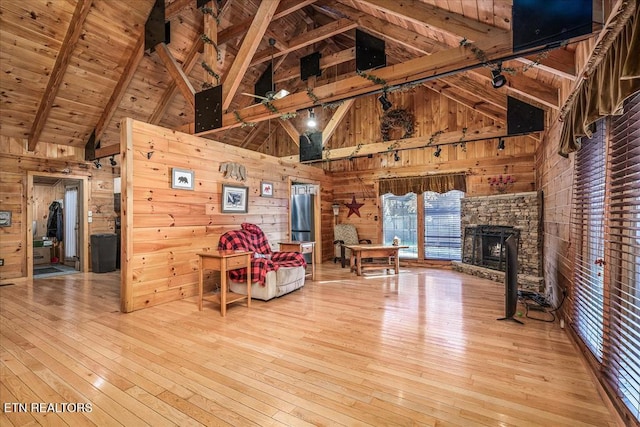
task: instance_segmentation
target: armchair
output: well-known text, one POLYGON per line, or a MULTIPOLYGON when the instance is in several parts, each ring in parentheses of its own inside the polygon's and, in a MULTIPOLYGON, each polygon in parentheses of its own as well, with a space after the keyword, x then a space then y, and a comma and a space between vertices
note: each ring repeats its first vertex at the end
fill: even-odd
MULTIPOLYGON (((218 245, 218 250, 240 250, 253 252, 251 263, 251 273, 252 285, 251 290, 252 298, 266 300, 280 296, 304 286, 306 262, 302 254, 295 252, 282 252, 272 251, 268 241, 260 227, 254 224, 243 223, 240 230, 230 230, 221 235, 218 245)), ((234 293, 246 294, 246 267, 245 269, 233 270, 228 273, 230 281, 229 287, 234 293)))
POLYGON ((355 226, 348 224, 336 224, 334 227, 334 262, 335 264, 339 258, 343 269, 346 264, 346 260, 350 258, 351 252, 345 245, 372 243, 370 239, 359 239, 355 226))

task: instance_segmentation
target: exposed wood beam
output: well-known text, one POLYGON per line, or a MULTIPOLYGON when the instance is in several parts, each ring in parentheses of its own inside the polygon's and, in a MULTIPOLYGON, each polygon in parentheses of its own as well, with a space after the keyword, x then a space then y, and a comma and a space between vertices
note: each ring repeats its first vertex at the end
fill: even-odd
POLYGON ((287 48, 278 52, 272 52, 272 49, 266 49, 260 52, 256 53, 251 63, 252 66, 258 65, 271 59, 271 56, 276 57, 289 53, 338 34, 348 31, 357 27, 357 23, 348 19, 342 19, 307 32, 294 39, 290 40, 287 48))
POLYGON ((426 54, 436 51, 448 49, 449 47, 437 41, 393 24, 388 21, 374 17, 361 11, 337 2, 324 2, 313 5, 314 9, 328 15, 333 19, 347 18, 352 20, 367 31, 388 41, 391 40, 411 50, 426 54))
POLYGON ((223 110, 228 109, 247 70, 263 36, 279 4, 279 0, 273 0, 269 1, 261 2, 255 14, 253 21, 231 66, 227 73, 223 86, 222 105, 223 110))
MULTIPOLYGON (((399 43, 405 48, 423 55, 449 48, 445 44, 427 38, 430 42, 423 42, 424 37, 417 35, 413 32, 385 21, 373 17, 353 8, 337 3, 320 2, 313 6, 317 10, 330 14, 334 19, 340 16, 346 16, 355 21, 366 30, 386 39, 399 43)), ((559 109, 559 96, 558 89, 544 85, 538 81, 519 74, 508 78, 509 83, 508 92, 524 96, 551 108, 559 109)), ((481 71, 471 71, 490 81, 490 74, 487 70, 483 75, 481 71)))
MULTIPOLYGON (((274 21, 294 12, 313 3, 318 0, 283 0, 279 5, 271 20, 274 21)), ((224 44, 244 34, 250 28, 253 19, 248 19, 240 23, 232 26, 223 30, 218 33, 218 40, 219 44, 224 44)))
MULTIPOLYGON (((209 13, 205 13, 203 19, 204 35, 212 42, 210 43, 203 44, 204 49, 203 56, 203 62, 207 64, 218 77, 222 74, 221 65, 221 61, 218 60, 218 53, 217 49, 218 43, 218 24, 216 18, 209 13)), ((204 70, 204 81, 212 86, 215 86, 219 84, 218 78, 204 70)), ((213 1, 210 1, 206 4, 213 9, 218 16, 220 16, 220 11, 218 11, 213 1)))
MULTIPOLYGON (((391 141, 384 141, 368 144, 360 145, 357 151, 357 157, 387 152, 389 152, 389 146, 396 146, 395 150, 417 149, 432 146, 454 144, 465 142, 498 138, 506 136, 506 129, 500 126, 490 126, 482 128, 467 130, 466 132, 460 131, 454 131, 443 133, 434 137, 428 136, 403 139, 391 141)), ((356 147, 350 146, 323 151, 323 159, 318 161, 343 159, 353 157, 356 147)), ((287 161, 299 162, 299 156, 290 156, 280 158, 287 161)))
POLYGON ((178 88, 189 105, 195 110, 195 90, 184 71, 178 64, 164 42, 157 44, 155 50, 167 69, 167 70, 178 88))
POLYGON ((95 150, 95 159, 98 159, 120 154, 120 145, 121 144, 117 143, 105 147, 99 148, 95 150))
POLYGON ((417 25, 430 27, 439 31, 448 33, 461 39, 464 38, 476 44, 504 43, 506 39, 511 40, 511 33, 497 27, 491 26, 470 18, 448 11, 418 0, 405 0, 401 2, 384 0, 354 0, 389 14, 407 20, 417 25))
POLYGON ((338 126, 342 121, 351 108, 355 101, 355 99, 348 99, 343 102, 336 110, 331 118, 325 127, 322 133, 322 145, 324 146, 334 133, 338 126))
POLYGON ((526 64, 532 64, 536 63, 535 67, 541 69, 558 76, 573 81, 577 80, 577 74, 575 60, 575 53, 563 48, 559 48, 547 52, 539 58, 534 56, 524 57, 518 58, 518 60, 526 64))
POLYGON ((139 36, 135 46, 133 52, 124 68, 123 72, 112 94, 95 126, 94 132, 95 142, 98 143, 101 138, 119 106, 122 99, 144 55, 144 49, 145 35, 143 30, 139 36))
POLYGON ((493 89, 488 83, 486 84, 481 83, 466 76, 462 73, 440 79, 444 84, 452 86, 458 89, 474 95, 494 106, 498 108, 506 111, 507 103, 507 98, 506 89, 493 89))
MULTIPOLYGON (((243 109, 237 112, 246 122, 257 122, 322 103, 337 101, 377 91, 381 89, 380 85, 374 84, 371 80, 358 76, 354 76, 314 88, 314 94, 318 98, 318 102, 313 101, 305 91, 298 92, 271 103, 277 110, 276 114, 263 105, 257 104, 243 109)), ((379 78, 385 80, 388 86, 400 85, 411 82, 435 78, 444 74, 462 71, 480 66, 474 54, 464 47, 459 46, 446 51, 439 52, 410 60, 403 63, 381 68, 372 73, 379 78)), ((489 61, 511 53, 511 42, 507 41, 502 44, 487 46, 478 46, 483 49, 489 61)), ((241 125, 232 111, 223 115, 222 127, 200 133, 209 134, 241 125)))
POLYGON ((506 108, 499 108, 474 95, 461 91, 451 86, 446 84, 440 80, 434 80, 424 83, 424 86, 448 98, 484 115, 490 119, 498 121, 502 123, 506 123, 506 108))
POLYGON ((240 145, 241 148, 245 148, 249 146, 262 132, 266 124, 266 122, 261 122, 251 131, 245 139, 240 145))
MULTIPOLYGON (((161 121, 178 89, 175 80, 172 80, 162 96, 160 101, 154 110, 149 120, 149 123, 157 125, 161 121)), ((203 47, 203 42, 199 34, 194 41, 191 48, 187 54, 183 63, 182 68, 185 75, 189 75, 196 63, 199 57, 199 54, 203 47)))
POLYGON ((80 36, 87 16, 91 8, 92 0, 79 0, 76 4, 75 9, 55 62, 42 99, 40 102, 29 133, 28 146, 28 151, 34 151, 48 118, 50 112, 66 71, 73 52, 80 36))
POLYGON ((280 120, 280 124, 290 137, 297 147, 298 145, 299 147, 299 140, 300 134, 296 128, 293 125, 290 120, 280 120))

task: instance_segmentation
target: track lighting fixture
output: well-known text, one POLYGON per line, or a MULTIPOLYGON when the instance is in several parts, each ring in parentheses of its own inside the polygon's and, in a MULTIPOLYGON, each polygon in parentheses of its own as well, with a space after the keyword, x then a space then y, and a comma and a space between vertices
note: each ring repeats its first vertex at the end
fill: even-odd
POLYGON ((436 151, 432 154, 436 157, 440 157, 441 152, 441 148, 442 147, 438 146, 436 147, 436 151))
POLYGON ((387 111, 388 110, 392 107, 392 103, 387 99, 386 94, 387 93, 383 93, 378 99, 380 102, 382 106, 383 111, 387 111))
POLYGON ((497 148, 501 151, 505 149, 505 142, 503 138, 500 138, 498 144, 497 148))
POLYGON ((398 152, 397 149, 394 153, 394 161, 400 161, 400 157, 398 152))
POLYGON ((506 78, 502 73, 502 64, 501 62, 496 65, 498 66, 491 71, 492 77, 492 86, 497 89, 503 86, 507 83, 507 79, 506 78))
POLYGON ((307 121, 307 127, 312 128, 316 127, 317 123, 315 119, 315 114, 313 110, 313 109, 310 108, 309 111, 309 117, 307 121))
POLYGON ((100 159, 96 159, 94 162, 94 166, 98 169, 101 169, 102 167, 101 162, 100 164, 100 159))
POLYGON ((113 155, 112 157, 111 155, 110 159, 110 163, 112 167, 115 167, 117 164, 113 155))

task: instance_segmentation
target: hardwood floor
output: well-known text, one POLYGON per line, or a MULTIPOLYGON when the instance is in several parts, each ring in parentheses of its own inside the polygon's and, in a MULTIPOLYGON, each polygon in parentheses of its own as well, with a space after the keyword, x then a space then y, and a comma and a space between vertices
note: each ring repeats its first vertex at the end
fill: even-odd
POLYGON ((360 278, 330 262, 318 266, 315 282, 308 280, 302 289, 268 302, 253 300, 251 310, 242 304, 228 306, 227 317, 221 317, 216 304, 208 301, 199 313, 195 297, 127 314, 119 313, 119 273, 80 274, 42 279, 31 284, 0 286, 1 352, 0 425, 129 425, 133 426, 194 425, 327 425, 373 425, 608 426, 617 422, 603 402, 579 354, 559 325, 522 318, 526 325, 496 321, 503 313, 503 285, 451 271, 403 267, 399 276, 371 272, 360 278), (33 412, 31 405, 38 402, 56 403, 68 412, 33 412), (91 405, 91 412, 79 412, 77 406, 68 403, 91 405), (27 403, 29 412, 18 412, 18 403, 27 403))

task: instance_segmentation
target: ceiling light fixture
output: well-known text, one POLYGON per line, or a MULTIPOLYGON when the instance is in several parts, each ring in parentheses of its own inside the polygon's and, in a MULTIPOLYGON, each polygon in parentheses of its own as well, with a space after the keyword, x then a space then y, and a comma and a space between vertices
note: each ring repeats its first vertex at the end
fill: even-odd
POLYGON ((436 151, 432 154, 436 157, 440 157, 441 152, 441 148, 442 147, 438 146, 436 147, 436 151))
POLYGON ((500 138, 498 144, 497 148, 501 151, 505 149, 505 142, 503 138, 500 138))
POLYGON ((315 114, 313 110, 313 109, 310 108, 309 111, 309 117, 307 121, 307 127, 311 128, 315 128, 317 124, 316 120, 315 119, 315 114))
POLYGON ((378 99, 380 102, 382 106, 383 111, 387 111, 388 110, 392 107, 392 103, 387 99, 386 94, 387 93, 383 93, 378 99))
POLYGON ((100 164, 100 159, 96 159, 94 162, 94 164, 97 169, 101 169, 102 167, 101 162, 100 164))
POLYGON ((117 166, 117 164, 115 160, 114 156, 111 156, 110 161, 111 166, 113 167, 117 166))
POLYGON ((496 65, 498 66, 491 71, 492 77, 492 86, 497 89, 503 86, 507 83, 507 79, 506 78, 502 73, 502 64, 501 62, 496 65))

